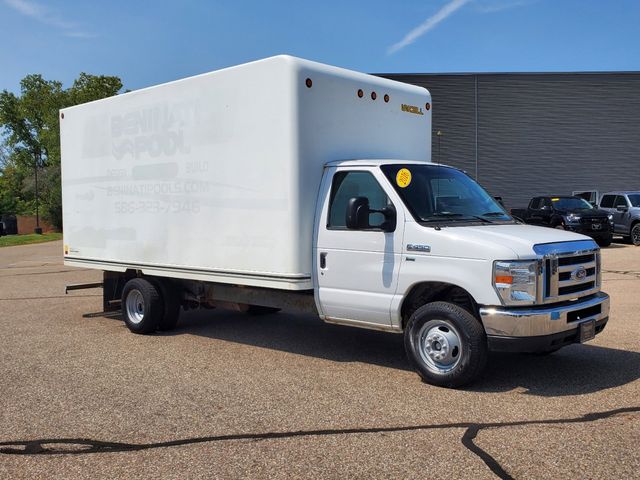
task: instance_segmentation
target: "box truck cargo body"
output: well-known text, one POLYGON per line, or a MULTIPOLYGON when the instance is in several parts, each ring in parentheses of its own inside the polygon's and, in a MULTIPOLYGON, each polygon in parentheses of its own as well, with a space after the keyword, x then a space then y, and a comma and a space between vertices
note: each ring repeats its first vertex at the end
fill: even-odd
MULTIPOLYGON (((279 56, 61 110, 61 134, 65 265, 102 269, 104 311, 120 309, 129 330, 140 334, 175 328, 182 309, 224 307, 254 313, 273 313, 281 309, 315 313, 326 322, 403 333, 409 362, 426 382, 455 387, 473 381, 481 372, 490 350, 549 353, 571 343, 588 341, 603 330, 609 318, 609 297, 601 291, 600 251, 592 240, 574 233, 523 225, 513 219, 488 193, 462 170, 431 163, 431 97, 426 89, 287 56, 279 56)), ((93 285, 73 285, 70 290, 93 285)))
POLYGON ((69 265, 98 266, 111 271, 132 267, 183 278, 299 290, 312 288, 312 241, 315 206, 324 164, 337 159, 364 158, 394 158, 430 160, 430 96, 425 89, 288 57, 281 56, 162 85, 63 110, 62 133, 66 261, 69 265), (414 105, 423 114, 406 114, 399 106, 414 105))

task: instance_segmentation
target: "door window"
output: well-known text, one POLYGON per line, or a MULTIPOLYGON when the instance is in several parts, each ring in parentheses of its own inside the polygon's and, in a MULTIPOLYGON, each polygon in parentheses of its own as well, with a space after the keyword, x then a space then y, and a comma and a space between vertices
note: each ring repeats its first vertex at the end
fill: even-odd
MULTIPOLYGON (((333 178, 332 189, 330 198, 329 213, 327 228, 334 229, 346 229, 346 217, 348 202, 351 198, 358 197, 366 197, 369 201, 369 205, 371 209, 380 210, 391 204, 390 200, 375 178, 370 172, 360 171, 343 171, 335 174, 333 178)), ((383 213, 371 213, 369 219, 369 224, 374 228, 379 228, 385 220, 383 213)))
POLYGON ((615 208, 620 207, 627 207, 627 204, 626 199, 622 196, 618 195, 616 198, 615 204, 615 208))
POLYGON ((603 208, 613 208, 615 196, 613 195, 604 195, 601 201, 601 205, 599 205, 603 208))
POLYGON ((541 198, 538 198, 540 197, 532 199, 529 209, 538 209, 540 205, 541 198))

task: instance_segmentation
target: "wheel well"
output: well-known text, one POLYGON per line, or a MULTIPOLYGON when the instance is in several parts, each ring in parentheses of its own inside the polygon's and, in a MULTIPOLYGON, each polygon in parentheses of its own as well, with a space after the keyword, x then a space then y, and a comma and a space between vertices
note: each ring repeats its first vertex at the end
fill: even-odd
POLYGON ((403 302, 401 307, 402 327, 404 327, 413 313, 419 308, 425 304, 437 301, 443 301, 455 304, 470 312, 474 317, 478 318, 478 309, 477 304, 469 292, 459 286, 443 282, 425 282, 413 286, 403 302))

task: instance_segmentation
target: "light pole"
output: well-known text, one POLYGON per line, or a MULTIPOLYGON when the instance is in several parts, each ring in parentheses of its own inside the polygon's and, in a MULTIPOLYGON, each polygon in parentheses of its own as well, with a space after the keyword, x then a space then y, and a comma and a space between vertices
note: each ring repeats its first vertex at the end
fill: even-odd
POLYGON ((437 163, 441 163, 441 155, 440 157, 441 151, 441 137, 443 136, 443 132, 441 130, 437 130, 435 134, 436 134, 438 142, 438 154, 437 163))
POLYGON ((39 202, 38 179, 38 171, 39 163, 40 151, 37 147, 34 153, 34 161, 35 183, 35 194, 36 216, 36 226, 33 232, 37 234, 42 234, 42 229, 39 224, 39 202))

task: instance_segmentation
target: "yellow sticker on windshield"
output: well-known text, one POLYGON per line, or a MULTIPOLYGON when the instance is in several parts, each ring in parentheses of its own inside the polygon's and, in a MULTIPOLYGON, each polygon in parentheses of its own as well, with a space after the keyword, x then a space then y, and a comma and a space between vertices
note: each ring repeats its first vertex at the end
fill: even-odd
POLYGON ((558 201, 561 199, 559 198, 552 198, 551 200, 554 202, 558 201))
POLYGON ((401 168, 397 173, 396 177, 396 181, 397 185, 401 188, 405 188, 410 184, 412 179, 412 175, 410 171, 405 168, 401 168))

